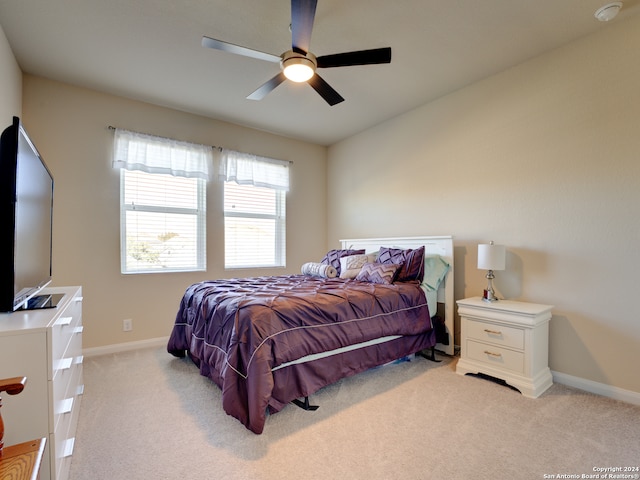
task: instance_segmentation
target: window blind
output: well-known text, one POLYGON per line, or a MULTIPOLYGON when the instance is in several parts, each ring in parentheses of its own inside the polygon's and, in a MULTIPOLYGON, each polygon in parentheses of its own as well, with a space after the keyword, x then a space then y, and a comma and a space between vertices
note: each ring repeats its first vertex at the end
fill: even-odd
POLYGON ((205 172, 208 176, 208 165, 212 160, 211 147, 206 147, 210 151, 204 157, 204 163, 184 160, 202 157, 203 146, 180 142, 176 151, 176 141, 136 133, 131 139, 131 132, 116 130, 113 166, 121 167, 121 273, 143 273, 181 271, 202 271, 206 269, 206 189, 205 172), (192 145, 195 152, 188 152, 192 145), (170 152, 180 152, 176 156, 170 152))
POLYGON ((225 268, 282 267, 286 265, 286 193, 289 189, 289 162, 234 151, 222 150, 219 175, 224 181, 225 253, 225 268))

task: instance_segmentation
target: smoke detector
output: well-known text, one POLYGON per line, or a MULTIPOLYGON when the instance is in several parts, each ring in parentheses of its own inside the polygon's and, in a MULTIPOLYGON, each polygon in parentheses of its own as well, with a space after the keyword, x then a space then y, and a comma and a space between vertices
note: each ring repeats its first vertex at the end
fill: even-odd
POLYGON ((595 18, 602 22, 606 22, 611 20, 616 17, 623 5, 622 1, 616 1, 605 5, 598 9, 594 14, 595 18))

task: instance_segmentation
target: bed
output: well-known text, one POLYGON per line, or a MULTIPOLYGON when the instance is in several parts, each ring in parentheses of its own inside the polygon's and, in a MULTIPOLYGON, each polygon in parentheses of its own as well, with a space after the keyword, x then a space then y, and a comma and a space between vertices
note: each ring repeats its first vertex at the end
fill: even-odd
POLYGON ((453 354, 453 249, 451 236, 433 237, 387 238, 341 240, 341 248, 329 251, 322 262, 305 264, 301 274, 206 281, 189 286, 183 295, 167 347, 169 353, 177 357, 189 356, 201 373, 221 387, 223 409, 257 435, 262 433, 267 417, 294 401, 311 410, 308 398, 319 389, 340 379, 415 354, 435 349, 453 354))

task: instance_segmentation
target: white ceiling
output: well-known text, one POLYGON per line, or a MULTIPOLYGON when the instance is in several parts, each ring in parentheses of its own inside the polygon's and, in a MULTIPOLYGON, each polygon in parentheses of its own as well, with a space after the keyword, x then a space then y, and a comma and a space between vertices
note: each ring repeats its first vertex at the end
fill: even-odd
POLYGON ((311 52, 320 55, 391 46, 392 64, 321 69, 321 76, 347 100, 331 108, 309 85, 285 82, 261 101, 246 100, 246 96, 279 72, 279 65, 201 47, 203 35, 277 55, 291 48, 289 0, 0 0, 0 24, 23 72, 218 119, 324 145, 328 145, 469 84, 636 14, 640 9, 640 0, 626 0, 620 15, 609 23, 598 22, 592 14, 609 0, 319 0, 311 43, 311 52))

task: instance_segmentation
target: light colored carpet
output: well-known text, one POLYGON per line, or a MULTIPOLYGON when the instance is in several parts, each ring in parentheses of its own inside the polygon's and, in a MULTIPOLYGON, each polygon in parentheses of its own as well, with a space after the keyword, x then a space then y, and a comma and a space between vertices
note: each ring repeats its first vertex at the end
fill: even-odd
POLYGON ((368 371, 326 387, 312 397, 312 402, 321 405, 319 410, 310 413, 291 405, 268 418, 263 435, 255 435, 221 409, 221 392, 186 359, 176 359, 162 349, 154 348, 84 359, 85 387, 71 469, 71 480, 228 478, 233 480, 330 479, 540 479, 560 475, 594 475, 594 468, 636 466, 640 465, 640 407, 627 404, 555 384, 539 399, 528 399, 511 390, 485 380, 455 374, 455 359, 446 357, 439 365, 421 358, 368 371))

